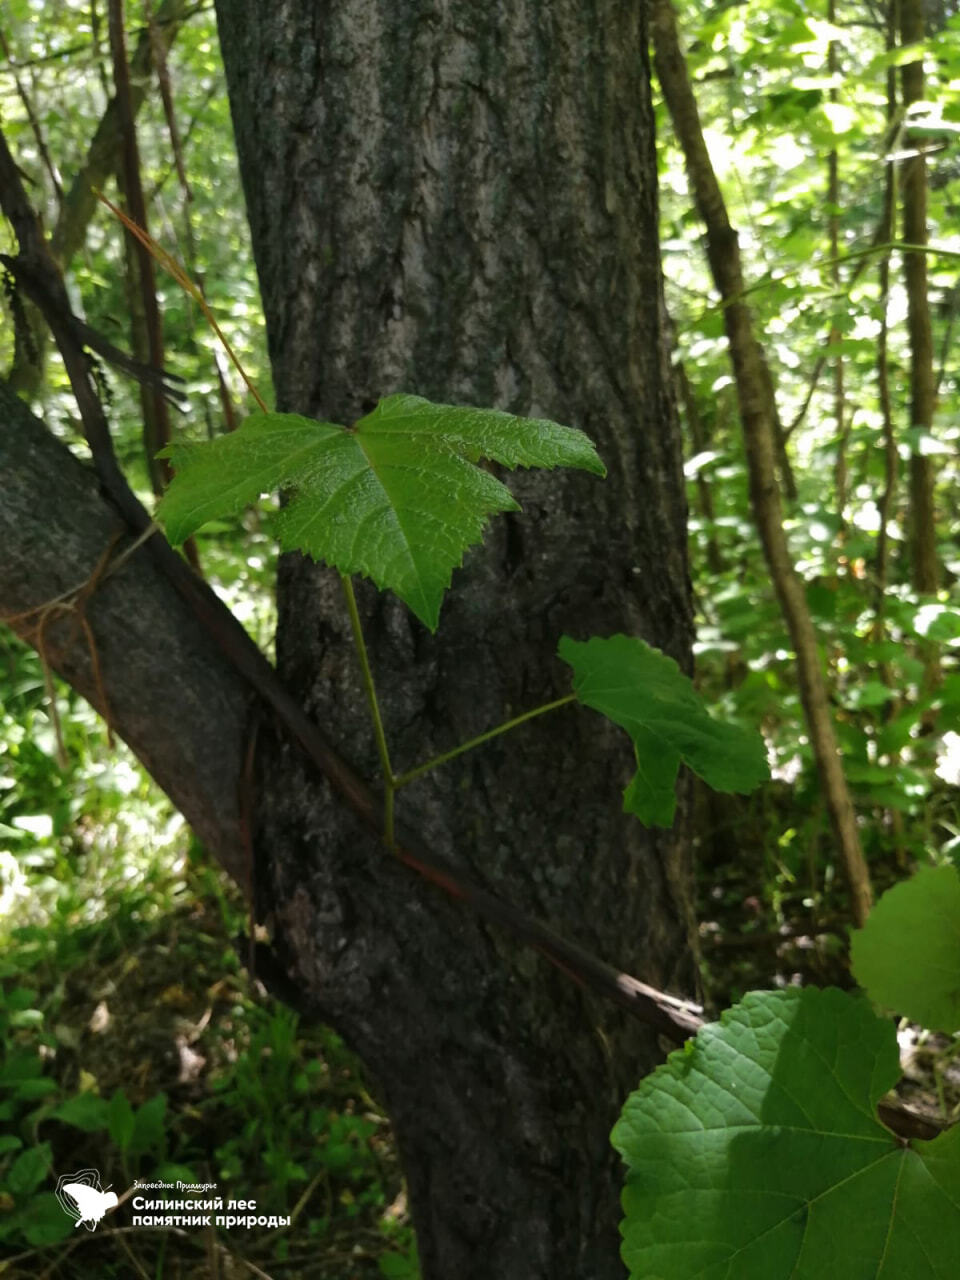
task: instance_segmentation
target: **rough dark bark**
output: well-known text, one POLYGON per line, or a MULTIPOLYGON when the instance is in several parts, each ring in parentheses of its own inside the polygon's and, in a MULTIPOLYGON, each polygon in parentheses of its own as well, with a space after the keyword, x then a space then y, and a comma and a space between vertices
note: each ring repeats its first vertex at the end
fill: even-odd
MULTIPOLYGON (((559 635, 639 631, 689 665, 690 624, 679 447, 664 347, 656 229, 653 134, 641 7, 629 3, 471 4, 230 0, 217 9, 280 407, 350 422, 376 397, 397 390, 554 417, 587 430, 611 470, 606 483, 572 475, 512 477, 525 513, 502 520, 457 576, 434 639, 394 599, 360 591, 395 766, 402 770, 564 687, 554 652, 559 635)), ((617 1171, 607 1132, 626 1091, 660 1056, 654 1038, 590 1002, 532 957, 434 897, 391 865, 282 743, 264 748, 259 893, 292 978, 380 1079, 401 1144, 426 1277, 617 1277, 617 1171)), ((622 736, 570 708, 483 748, 401 793, 399 814, 463 867, 622 966, 662 985, 690 989, 692 981, 679 835, 652 835, 620 813, 617 792, 631 765, 622 736)), ((377 762, 336 577, 294 556, 280 570, 280 670, 362 770, 373 775, 377 762)))
MULTIPOLYGON (((51 610, 43 624, 42 645, 50 664, 103 714, 183 812, 199 836, 232 875, 243 883, 244 869, 239 825, 238 786, 251 698, 250 686, 226 664, 220 649, 143 548, 91 592, 84 606, 104 680, 98 688, 88 640, 75 611, 51 610)), ((113 546, 119 553, 133 541, 115 510, 102 495, 95 476, 0 381, 0 620, 36 646, 44 605, 83 585, 113 546)))

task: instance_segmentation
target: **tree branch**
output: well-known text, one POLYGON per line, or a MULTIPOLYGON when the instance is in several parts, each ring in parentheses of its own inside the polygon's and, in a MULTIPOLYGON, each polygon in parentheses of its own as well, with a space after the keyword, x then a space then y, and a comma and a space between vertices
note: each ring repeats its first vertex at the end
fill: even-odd
MULTIPOLYGON (((250 686, 228 664, 185 600, 179 598, 147 551, 141 548, 118 572, 102 580, 86 602, 85 614, 95 641, 113 729, 127 742, 204 842, 234 878, 242 878, 237 787, 250 704, 250 686)), ((127 526, 100 493, 95 475, 43 426, 5 384, 0 383, 0 470, 5 482, 0 512, 0 616, 22 638, 36 647, 43 604, 82 585, 115 538, 118 552, 130 541, 127 526)), ((51 665, 102 714, 106 712, 89 645, 69 610, 50 617, 43 631, 44 653, 51 665)))

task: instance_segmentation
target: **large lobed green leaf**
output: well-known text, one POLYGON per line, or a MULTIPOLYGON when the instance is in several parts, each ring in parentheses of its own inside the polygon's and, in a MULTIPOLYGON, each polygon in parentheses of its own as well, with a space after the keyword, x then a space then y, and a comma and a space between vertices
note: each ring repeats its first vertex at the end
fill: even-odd
POLYGON ((747 793, 769 777, 763 740, 756 732, 712 718, 694 687, 672 659, 635 636, 615 635, 608 638, 593 637, 584 644, 562 636, 558 650, 559 657, 574 669, 574 688, 579 701, 596 710, 627 731, 633 741, 637 770, 624 795, 624 808, 648 825, 670 826, 675 812, 675 781, 681 761, 717 791, 747 793))
POLYGON ((276 520, 283 549, 303 551, 347 574, 360 573, 370 577, 380 589, 393 589, 431 630, 436 629, 442 597, 466 549, 480 540, 489 515, 520 508, 510 493, 494 476, 474 464, 484 458, 512 467, 575 467, 603 476, 606 471, 585 434, 546 420, 520 418, 503 412, 434 404, 420 397, 400 394, 386 398, 351 429, 290 414, 254 414, 235 432, 207 443, 174 445, 165 450, 177 472, 157 511, 172 542, 182 542, 209 520, 235 513, 265 494, 281 488, 293 491, 276 520))
POLYGON ((810 989, 751 993, 648 1077, 626 1103, 611 1139, 629 1167, 623 1198, 622 1256, 635 1280, 954 1280, 960 1255, 960 1125, 932 1141, 902 1144, 876 1118, 876 1103, 900 1075, 894 1025, 874 1014, 865 1000, 839 991, 810 989))
POLYGON ((960 1030, 960 877, 953 866, 922 868, 911 878, 890 888, 873 908, 863 928, 852 933, 851 957, 854 976, 875 1003, 908 1017, 929 1028, 951 1033, 960 1030))

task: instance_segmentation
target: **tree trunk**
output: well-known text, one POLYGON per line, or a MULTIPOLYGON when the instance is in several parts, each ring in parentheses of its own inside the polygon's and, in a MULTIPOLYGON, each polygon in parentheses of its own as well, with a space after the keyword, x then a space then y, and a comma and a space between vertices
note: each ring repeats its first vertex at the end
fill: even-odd
MULTIPOLYGON (((936 379, 934 371, 932 328, 929 305, 926 254, 906 251, 903 256, 903 271, 907 297, 907 315, 910 351, 910 427, 927 435, 932 434, 936 405, 936 379)), ((937 592, 940 576, 936 520, 934 457, 921 451, 919 440, 909 459, 909 534, 911 554, 912 584, 918 595, 931 595, 937 592)), ((908 244, 924 245, 928 243, 926 162, 921 143, 917 153, 903 161, 901 174, 904 241, 908 244)), ((900 38, 904 47, 924 41, 926 24, 922 0, 900 0, 900 38)), ((922 53, 917 61, 901 66, 902 101, 905 111, 924 98, 924 66, 922 53)), ((942 678, 938 644, 925 638, 919 649, 924 662, 923 693, 929 693, 938 686, 942 678)), ((926 731, 933 729, 936 714, 928 710, 922 723, 926 731)))
MULTIPOLYGON (((554 655, 559 636, 639 632, 689 666, 691 636, 680 451, 665 351, 656 223, 655 159, 642 7, 617 0, 500 6, 470 4, 229 0, 217 8, 280 408, 351 423, 380 396, 399 390, 559 419, 591 434, 611 473, 605 483, 575 474, 511 476, 524 513, 499 520, 456 578, 435 639, 392 597, 358 590, 395 767, 400 771, 570 687, 554 655)), ((662 1055, 653 1035, 588 998, 543 963, 392 864, 284 742, 265 735, 260 753, 259 912, 272 920, 276 951, 313 1010, 341 1030, 380 1082, 399 1136, 426 1279, 621 1277, 616 1228, 620 1174, 607 1135, 625 1093, 662 1055)), ((398 796, 398 816, 469 873, 644 980, 688 992, 693 985, 682 830, 652 834, 621 813, 618 793, 632 766, 626 739, 590 713, 564 708, 443 767, 398 796)), ((378 763, 336 575, 291 555, 281 564, 277 652, 281 672, 358 768, 373 777, 378 763)))

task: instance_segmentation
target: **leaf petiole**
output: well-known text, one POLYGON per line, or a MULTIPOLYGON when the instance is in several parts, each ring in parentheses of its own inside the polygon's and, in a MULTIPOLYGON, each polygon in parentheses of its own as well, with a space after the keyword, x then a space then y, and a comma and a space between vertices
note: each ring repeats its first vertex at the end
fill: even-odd
POLYGON ((394 838, 393 805, 393 794, 397 784, 394 777, 385 733, 354 591, 350 575, 342 574, 341 579, 355 647, 360 663, 364 690, 374 729, 375 738, 384 781, 384 839, 388 847, 392 847, 394 838))
POLYGON ((558 699, 542 705, 509 720, 437 756, 393 779, 394 788, 398 789, 417 779, 433 769, 497 736, 501 735, 532 719, 577 700, 576 693, 570 693, 558 699))

